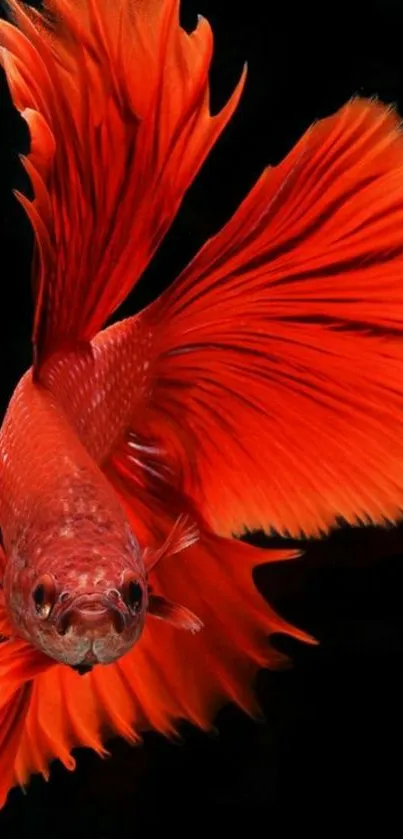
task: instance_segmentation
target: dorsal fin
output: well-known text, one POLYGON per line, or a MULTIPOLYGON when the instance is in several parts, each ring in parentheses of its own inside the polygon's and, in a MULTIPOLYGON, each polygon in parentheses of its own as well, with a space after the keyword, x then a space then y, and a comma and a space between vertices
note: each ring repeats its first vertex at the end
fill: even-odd
POLYGON ((24 162, 35 193, 34 201, 17 194, 34 227, 36 242, 34 273, 35 314, 33 336, 36 368, 50 353, 91 340, 135 285, 174 219, 184 194, 237 105, 242 90, 244 75, 224 109, 214 117, 210 115, 208 74, 212 55, 212 34, 208 22, 200 17, 196 30, 189 35, 179 25, 179 0, 149 0, 135 3, 124 0, 79 0, 71 4, 61 0, 46 0, 42 14, 14 0, 8 2, 16 25, 0 22, 2 59, 15 105, 27 121, 31 135, 31 150, 24 162))

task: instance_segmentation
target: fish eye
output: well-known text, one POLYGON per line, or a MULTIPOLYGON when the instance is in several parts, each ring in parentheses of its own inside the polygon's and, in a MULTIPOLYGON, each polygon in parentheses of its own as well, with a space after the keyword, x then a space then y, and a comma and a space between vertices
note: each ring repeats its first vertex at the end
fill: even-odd
POLYGON ((32 593, 32 597, 35 607, 37 613, 41 618, 46 619, 50 616, 54 603, 55 595, 55 590, 52 578, 50 576, 46 575, 35 587, 32 593))
POLYGON ((33 599, 37 610, 40 610, 44 604, 45 598, 45 589, 43 583, 36 586, 33 592, 33 599))
POLYGON ((139 609, 141 605, 142 599, 142 589, 139 584, 134 582, 130 582, 128 589, 128 596, 129 604, 132 609, 139 609))
POLYGON ((123 598, 130 609, 134 613, 140 610, 143 598, 143 590, 141 585, 135 580, 129 578, 125 582, 123 588, 123 598))

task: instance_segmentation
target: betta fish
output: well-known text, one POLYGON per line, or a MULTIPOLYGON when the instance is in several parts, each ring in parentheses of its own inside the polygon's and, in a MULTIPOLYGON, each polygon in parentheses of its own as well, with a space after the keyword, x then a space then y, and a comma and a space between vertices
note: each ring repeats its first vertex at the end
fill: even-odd
POLYGON ((34 772, 47 776, 54 758, 74 769, 73 748, 85 745, 104 755, 106 739, 117 735, 135 743, 147 729, 171 737, 183 719, 208 731, 220 706, 231 701, 253 716, 259 710, 252 683, 258 668, 281 666, 283 659, 270 637, 281 632, 309 643, 317 641, 279 617, 253 583, 254 567, 295 557, 297 551, 257 548, 240 537, 258 530, 296 538, 323 537, 342 522, 353 525, 396 523, 403 507, 403 136, 396 110, 372 99, 354 97, 335 113, 314 123, 279 164, 265 169, 232 217, 198 252, 176 280, 135 315, 113 321, 113 316, 148 266, 208 154, 238 106, 246 77, 245 69, 226 105, 213 116, 209 102, 209 75, 214 41, 209 23, 202 17, 190 34, 180 25, 179 0, 46 0, 41 12, 9 0, 9 20, 0 23, 1 58, 13 102, 29 127, 30 151, 22 160, 32 187, 32 197, 16 193, 34 229, 32 363, 13 392, 0 432, 0 520, 2 539, 0 566, 0 801, 3 805, 12 786, 25 785, 34 772))

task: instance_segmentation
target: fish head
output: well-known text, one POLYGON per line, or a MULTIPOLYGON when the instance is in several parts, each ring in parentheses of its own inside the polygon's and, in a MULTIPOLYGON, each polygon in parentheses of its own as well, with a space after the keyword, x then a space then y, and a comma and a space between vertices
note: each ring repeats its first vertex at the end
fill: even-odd
POLYGON ((76 572, 77 563, 63 567, 63 563, 58 563, 54 570, 50 562, 48 570, 41 569, 39 573, 34 573, 33 569, 18 582, 6 573, 4 581, 5 602, 12 624, 19 634, 54 660, 71 666, 81 672, 85 672, 97 664, 108 664, 114 662, 131 649, 141 636, 148 605, 148 590, 146 576, 141 567, 122 561, 117 562, 104 562, 103 568, 92 569, 87 565, 87 571, 76 572))
POLYGON ((80 522, 77 526, 63 525, 42 536, 41 544, 25 538, 9 556, 3 580, 5 606, 11 623, 17 634, 54 660, 68 665, 84 674, 95 665, 113 663, 129 651, 141 637, 147 615, 190 632, 198 632, 203 624, 188 608, 168 599, 161 592, 153 593, 148 584, 149 574, 164 557, 179 553, 194 544, 199 539, 199 529, 184 516, 180 516, 160 547, 141 547, 131 530, 115 531, 108 526, 101 532, 80 522))

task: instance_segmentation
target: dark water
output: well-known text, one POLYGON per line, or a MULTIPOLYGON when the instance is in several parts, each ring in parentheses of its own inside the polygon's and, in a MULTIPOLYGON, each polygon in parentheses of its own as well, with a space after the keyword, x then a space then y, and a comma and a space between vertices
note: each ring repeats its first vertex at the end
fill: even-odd
MULTIPOLYGON (((343 830, 363 829, 363 819, 381 817, 383 836, 393 835, 388 820, 400 817, 401 784, 403 647, 402 642, 403 534, 398 530, 384 533, 371 529, 339 532, 324 543, 310 546, 305 561, 271 568, 259 575, 259 584, 286 618, 317 636, 322 644, 316 649, 287 641, 294 665, 287 673, 262 674, 257 685, 267 722, 257 725, 232 708, 223 710, 217 721, 219 736, 207 737, 186 726, 181 745, 173 745, 151 734, 139 750, 118 741, 112 744, 112 756, 105 761, 81 751, 77 771, 71 775, 56 765, 49 785, 35 777, 26 796, 15 790, 0 818, 0 836, 29 836, 34 832, 43 837, 138 835, 140 831, 184 831, 244 828, 279 836, 295 818, 302 829, 320 828, 324 836, 339 818, 343 830)), ((203 13, 214 26, 216 47, 212 76, 214 110, 220 106, 233 88, 245 59, 249 60, 249 79, 241 106, 190 191, 160 253, 120 314, 131 313, 170 281, 206 239, 228 218, 267 162, 277 163, 312 120, 330 113, 355 93, 376 95, 403 108, 403 10, 401 3, 384 0, 317 5, 310 0, 301 5, 249 1, 242 9, 225 2, 183 0, 184 24, 194 25, 196 13, 203 13)), ((0 311, 2 410, 18 379, 30 362, 31 306, 29 284, 31 236, 27 222, 11 195, 11 187, 26 188, 16 154, 24 148, 24 126, 10 106, 2 79, 1 167, 2 189, 1 263, 3 300, 0 311)))

